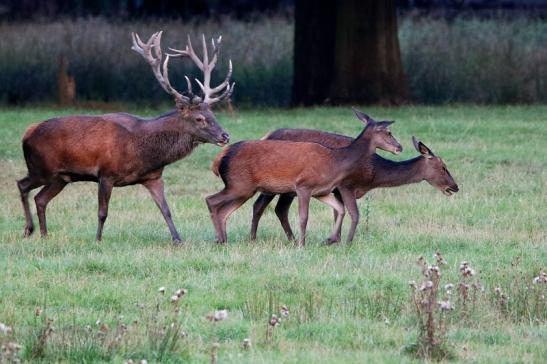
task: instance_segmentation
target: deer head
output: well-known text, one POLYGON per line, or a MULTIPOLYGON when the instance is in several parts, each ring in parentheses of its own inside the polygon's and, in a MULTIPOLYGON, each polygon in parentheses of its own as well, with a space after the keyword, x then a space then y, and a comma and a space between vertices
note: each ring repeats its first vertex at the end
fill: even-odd
POLYGON ((371 144, 377 148, 390 152, 394 154, 398 154, 402 152, 402 147, 400 144, 393 136, 390 129, 390 125, 394 123, 394 121, 383 121, 377 122, 369 116, 362 112, 354 108, 352 108, 357 118, 363 122, 366 126, 367 132, 372 132, 371 140, 371 144))
POLYGON ((161 41, 162 31, 153 34, 147 42, 143 42, 137 34, 132 33, 133 44, 131 49, 137 52, 149 63, 158 82, 165 91, 174 97, 177 110, 179 111, 179 121, 184 130, 189 131, 200 142, 215 144, 222 146, 229 142, 229 136, 218 123, 211 109, 214 104, 229 99, 236 83, 229 83, 232 72, 232 64, 230 60, 227 76, 221 84, 215 87, 210 87, 211 73, 216 64, 222 38, 220 36, 216 41, 212 39, 213 54, 210 62, 204 35, 202 36, 203 54, 202 61, 195 53, 189 37, 185 50, 170 49, 175 54, 166 54, 164 59, 161 47, 161 41), (203 82, 195 79, 202 92, 201 96, 195 95, 192 90, 192 81, 185 75, 188 90, 183 94, 173 88, 168 77, 168 65, 170 57, 180 57, 189 57, 203 73, 203 82))
POLYGON ((459 191, 459 188, 451 175, 442 159, 434 154, 429 148, 415 137, 413 135, 412 140, 416 150, 425 158, 425 169, 424 173, 425 177, 424 179, 434 187, 438 189, 446 195, 449 196, 459 191))

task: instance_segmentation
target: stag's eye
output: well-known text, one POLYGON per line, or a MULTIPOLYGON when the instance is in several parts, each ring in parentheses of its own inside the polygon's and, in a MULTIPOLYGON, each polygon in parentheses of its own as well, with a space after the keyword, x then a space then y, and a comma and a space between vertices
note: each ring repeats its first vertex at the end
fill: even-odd
POLYGON ((205 123, 206 120, 205 119, 203 116, 197 116, 195 120, 199 123, 205 123))

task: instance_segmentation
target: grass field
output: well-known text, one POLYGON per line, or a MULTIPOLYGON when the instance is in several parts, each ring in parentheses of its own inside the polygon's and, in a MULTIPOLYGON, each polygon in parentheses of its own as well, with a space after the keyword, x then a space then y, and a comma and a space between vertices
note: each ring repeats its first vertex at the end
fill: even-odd
MULTIPOLYGON (((30 123, 61 114, 88 112, 84 110, 14 109, 0 110, 0 188, 2 207, 0 214, 0 322, 13 327, 11 335, 0 334, 0 343, 17 342, 23 346, 19 355, 25 361, 62 362, 119 362, 146 359, 150 362, 210 362, 215 355, 218 363, 256 363, 411 362, 419 360, 403 353, 403 348, 416 341, 417 327, 408 281, 421 278, 415 262, 421 254, 429 260, 438 249, 449 263, 443 267, 442 283, 459 283, 459 263, 468 260, 483 288, 464 313, 461 298, 454 297, 456 309, 448 315, 447 341, 459 362, 496 363, 542 363, 547 357, 547 284, 532 284, 533 278, 547 268, 547 127, 545 106, 489 107, 457 106, 447 107, 362 108, 376 118, 397 120, 392 130, 405 149, 397 160, 416 156, 410 137, 414 134, 445 160, 461 191, 449 198, 425 183, 398 188, 377 190, 358 202, 363 216, 353 245, 325 246, 321 243, 331 229, 331 211, 313 201, 306 249, 297 249, 287 242, 271 207, 263 218, 256 244, 248 242, 252 201, 236 212, 228 222, 229 245, 216 247, 204 197, 221 189, 222 184, 208 169, 218 146, 201 146, 188 158, 166 168, 167 195, 177 227, 188 243, 182 247, 172 247, 165 222, 145 190, 139 186, 114 189, 102 243, 96 243, 96 183, 71 184, 48 206, 49 239, 22 239, 24 220, 15 181, 26 174, 19 137, 30 123), (291 313, 276 327, 267 329, 270 316, 284 303, 291 313), (189 291, 178 303, 178 316, 168 298, 180 287, 189 291), (228 319, 213 323, 205 317, 220 309, 228 309, 228 319), (502 303, 495 289, 500 288, 509 298, 502 303), (48 333, 46 318, 52 318, 53 333, 48 333), (246 350, 241 347, 245 337, 253 344, 246 350), (157 291, 160 286, 167 287, 164 296, 157 291)), ((305 110, 282 110, 240 111, 233 115, 220 113, 218 118, 232 136, 232 141, 257 138, 278 127, 312 127, 356 136, 361 127, 348 108, 322 108, 305 110)), ((134 112, 153 116, 161 111, 141 110, 134 112)), ((291 221, 296 229, 296 211, 293 207, 291 221)))

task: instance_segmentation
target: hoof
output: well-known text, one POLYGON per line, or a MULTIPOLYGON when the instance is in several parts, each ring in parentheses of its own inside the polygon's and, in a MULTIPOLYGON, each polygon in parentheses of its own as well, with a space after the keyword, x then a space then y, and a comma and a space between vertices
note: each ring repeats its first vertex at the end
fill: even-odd
POLYGON ((179 238, 178 239, 174 239, 172 240, 173 244, 173 245, 177 246, 181 246, 185 244, 185 241, 179 238))
POLYGON ((23 236, 26 238, 30 236, 31 236, 34 231, 34 226, 26 226, 24 230, 24 232, 23 236))
POLYGON ((330 237, 326 239, 325 242, 326 245, 331 245, 336 244, 340 242, 340 238, 334 238, 330 237))

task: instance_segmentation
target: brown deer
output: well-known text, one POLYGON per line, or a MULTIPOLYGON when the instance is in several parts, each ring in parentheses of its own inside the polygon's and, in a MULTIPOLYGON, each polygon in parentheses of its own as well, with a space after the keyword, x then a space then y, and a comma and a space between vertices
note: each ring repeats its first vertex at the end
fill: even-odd
MULTIPOLYGON (((458 186, 447 169, 445 164, 440 157, 435 156, 433 152, 424 144, 413 137, 413 143, 416 149, 421 155, 409 160, 397 162, 386 159, 374 153, 370 160, 362 159, 362 166, 351 178, 347 178, 341 183, 352 192, 357 199, 361 198, 370 190, 382 187, 395 187, 420 182, 425 180, 448 196, 459 191, 458 186)), ((278 129, 265 137, 269 140, 282 140, 315 142, 331 148, 339 148, 348 146, 352 141, 351 137, 314 130, 296 129, 278 129)), ((294 194, 281 194, 276 205, 275 211, 288 238, 294 241, 294 236, 288 218, 288 211, 294 198, 294 194)), ((276 194, 261 193, 254 204, 251 231, 251 239, 255 240, 259 221, 266 208, 276 194)), ((336 239, 329 238, 327 242, 332 243, 339 241, 341 228, 335 234, 336 239)), ((340 193, 335 190, 336 199, 341 200, 340 193)), ((335 222, 337 217, 337 211, 334 210, 335 222)), ((353 212, 358 214, 358 210, 353 212)))
POLYGON ((23 136, 22 144, 29 175, 17 181, 20 192, 26 220, 24 236, 32 235, 34 227, 28 201, 28 193, 37 187, 44 186, 35 197, 41 235, 47 236, 46 217, 46 206, 69 182, 93 181, 98 183, 98 224, 96 239, 101 241, 103 226, 107 217, 109 199, 113 187, 141 184, 149 191, 167 223, 174 242, 181 243, 181 239, 173 223, 164 192, 162 173, 165 166, 189 155, 195 147, 202 143, 210 143, 222 146, 229 142, 229 136, 218 123, 210 108, 216 103, 229 98, 235 86, 229 82, 232 71, 231 60, 226 78, 219 86, 210 87, 211 73, 217 61, 220 40, 212 41, 213 53, 210 62, 204 36, 202 61, 195 53, 189 38, 185 50, 172 50, 175 54, 167 54, 164 61, 160 43, 162 32, 157 32, 145 43, 136 34, 132 34, 133 42, 132 49, 138 53, 149 63, 156 78, 163 89, 175 99, 176 109, 153 119, 145 119, 125 113, 117 113, 94 116, 71 116, 55 118, 30 126, 23 136), (186 77, 188 92, 182 95, 172 87, 168 78, 168 61, 172 56, 187 56, 203 71, 203 83, 196 80, 203 93, 202 97, 193 94, 190 80, 186 77))
MULTIPOLYGON (((354 174, 357 168, 361 168, 362 160, 367 159, 379 148, 397 154, 401 152, 402 148, 392 135, 389 126, 394 122, 388 121, 377 122, 356 110, 356 114, 366 125, 362 132, 346 147, 338 149, 331 149, 316 143, 273 140, 243 141, 226 148, 216 157, 212 167, 214 173, 222 178, 225 188, 218 193, 205 198, 217 233, 218 242, 223 243, 227 242, 226 220, 230 214, 258 191, 271 194, 296 194, 299 202, 300 232, 299 245, 304 246, 310 198, 314 197, 336 210, 337 214, 334 231, 339 231, 345 211, 344 207, 331 192, 337 187, 345 205, 350 205, 355 198, 351 191, 343 186, 345 179, 354 174)), ((358 215, 352 214, 352 225, 357 225, 358 215)))

